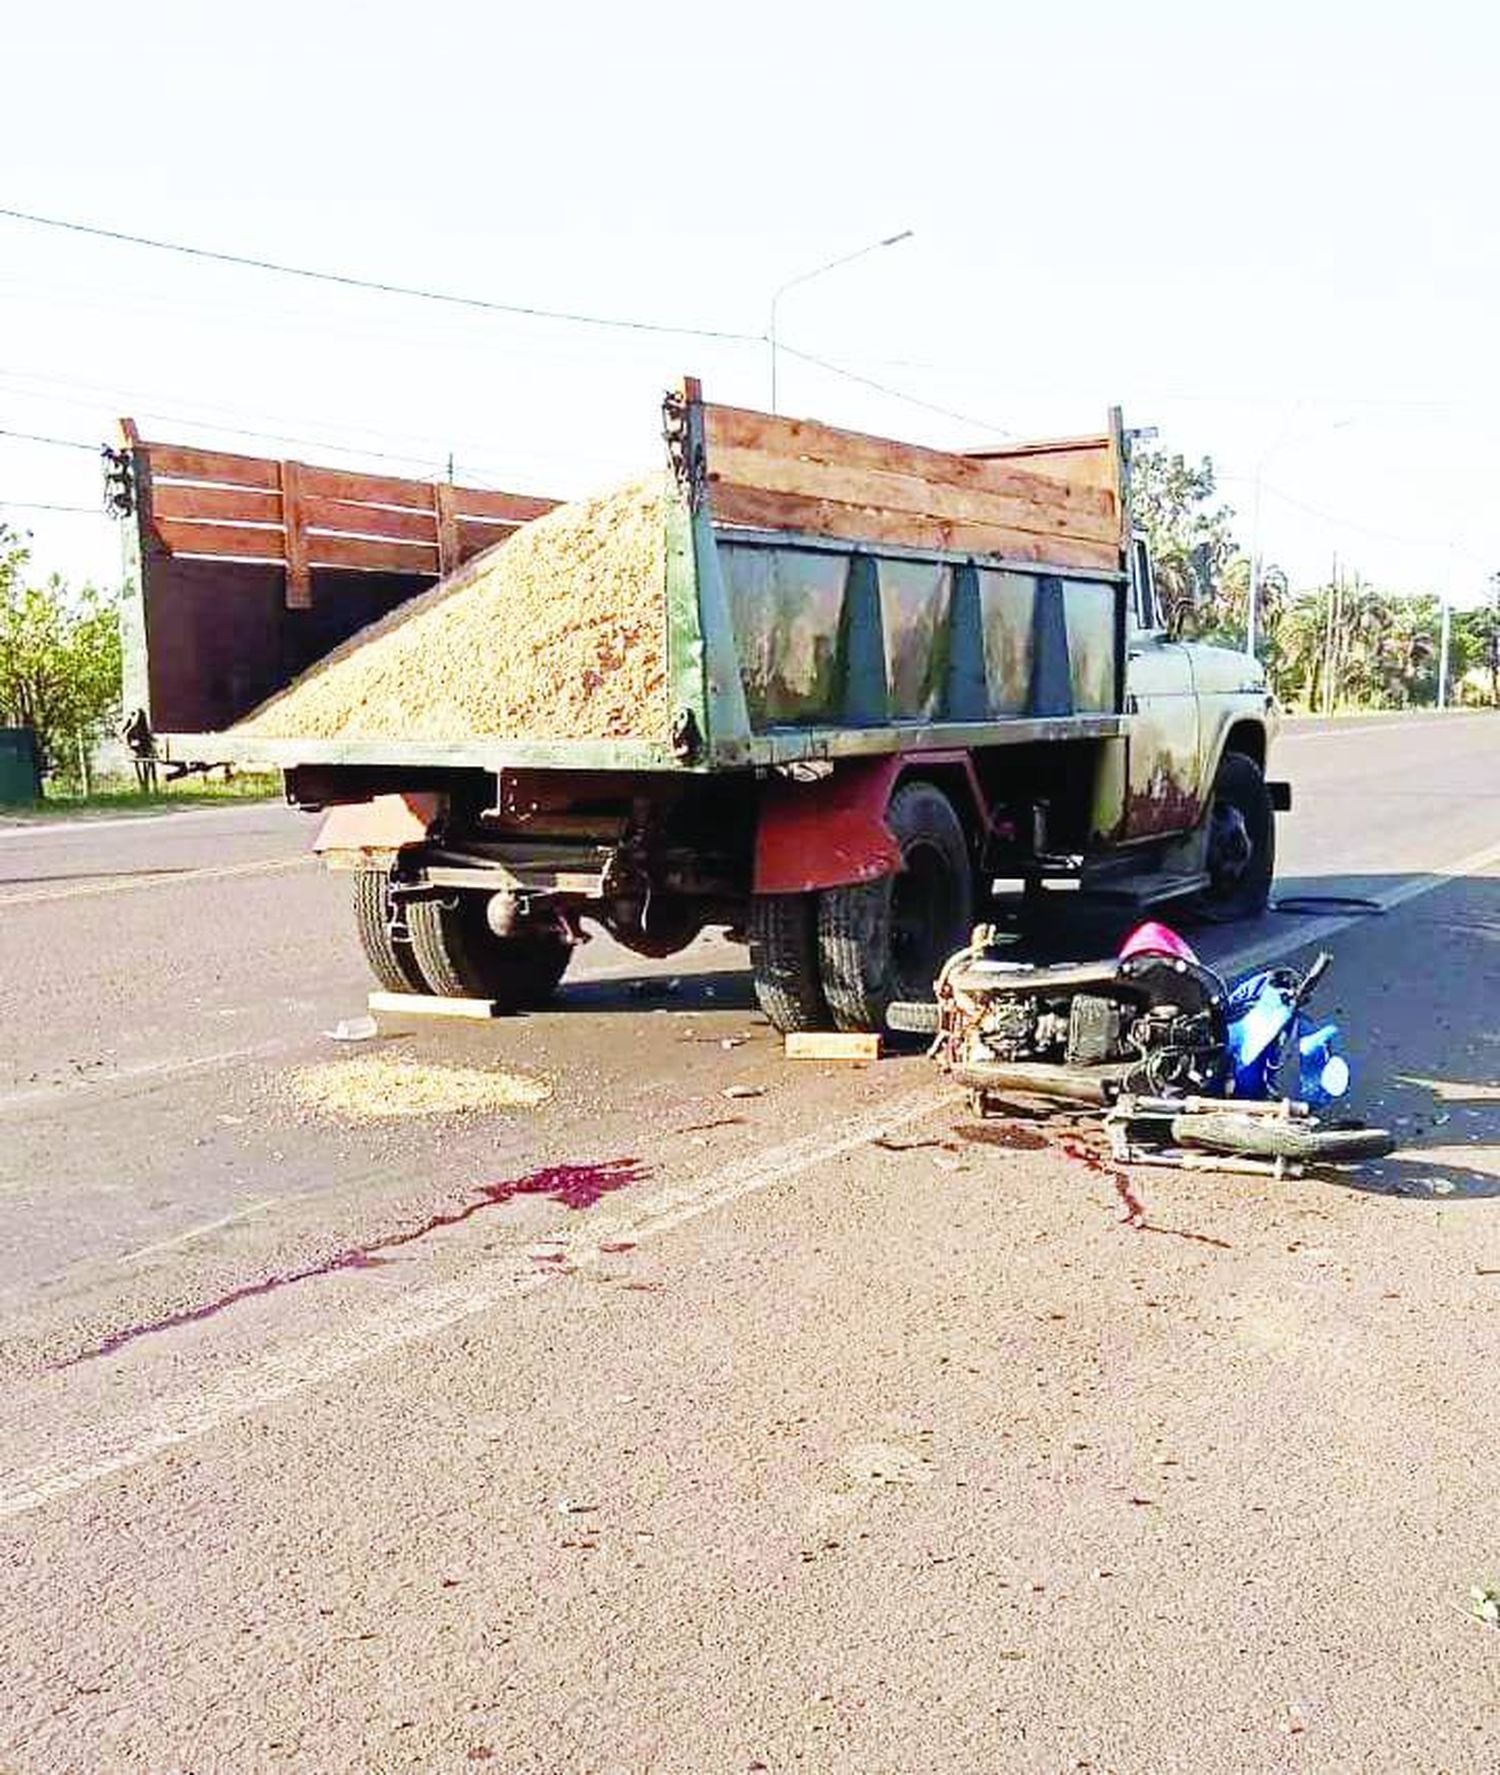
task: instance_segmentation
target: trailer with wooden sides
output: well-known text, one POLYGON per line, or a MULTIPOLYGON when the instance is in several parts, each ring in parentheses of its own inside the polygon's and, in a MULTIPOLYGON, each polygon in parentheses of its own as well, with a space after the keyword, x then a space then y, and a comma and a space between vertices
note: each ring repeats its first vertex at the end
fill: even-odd
POLYGON ((997 879, 1040 888, 1061 879, 1141 905, 1191 895, 1221 918, 1263 908, 1274 858, 1274 813, 1290 796, 1265 776, 1273 703, 1252 658, 1175 639, 1157 611, 1146 550, 1128 524, 1128 441, 1116 412, 1100 434, 960 455, 707 402, 689 379, 664 402, 666 482, 662 584, 666 709, 637 736, 269 739, 234 724, 317 659, 554 503, 531 495, 423 483, 148 442, 129 429, 110 474, 133 565, 125 666, 129 733, 139 754, 171 772, 227 763, 282 769, 291 801, 327 813, 317 846, 331 866, 352 871, 355 927, 383 986, 533 1005, 554 990, 590 919, 643 955, 668 955, 712 925, 748 941, 759 1003, 780 1029, 878 1030, 891 998, 925 996, 938 963, 966 937, 997 879))

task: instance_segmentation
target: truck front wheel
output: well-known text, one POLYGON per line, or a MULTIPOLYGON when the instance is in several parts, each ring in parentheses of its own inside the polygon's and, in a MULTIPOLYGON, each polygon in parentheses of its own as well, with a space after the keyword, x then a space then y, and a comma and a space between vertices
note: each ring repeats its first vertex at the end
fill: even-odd
POLYGON ((512 1011, 534 1007, 546 1001, 556 989, 568 964, 572 948, 560 935, 540 931, 499 938, 489 927, 484 896, 464 891, 448 899, 419 899, 408 903, 407 916, 416 958, 432 992, 445 997, 473 997, 494 1000, 501 1010, 512 1011))
POLYGON ((974 874, 962 824, 949 799, 932 784, 918 781, 902 784, 891 798, 885 821, 902 854, 899 873, 875 882, 827 890, 819 895, 818 944, 822 986, 836 1028, 848 1031, 882 1031, 886 1008, 892 1000, 928 1000, 942 963, 969 939, 973 922, 974 874))
POLYGON ((1209 922, 1229 922, 1257 916, 1266 910, 1275 866, 1275 814, 1262 772, 1254 760, 1240 753, 1226 753, 1218 766, 1210 811, 1205 865, 1211 881, 1194 902, 1194 911, 1209 922))

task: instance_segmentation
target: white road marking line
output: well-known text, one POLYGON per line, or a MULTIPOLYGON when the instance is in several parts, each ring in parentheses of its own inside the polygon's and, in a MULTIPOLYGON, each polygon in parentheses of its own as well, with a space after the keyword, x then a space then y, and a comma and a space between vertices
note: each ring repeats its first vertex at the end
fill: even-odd
POLYGON ((0 817, 0 839, 29 836, 65 839, 90 834, 97 830, 124 827, 147 827, 167 823, 179 825, 204 823, 205 819, 228 821, 274 810, 277 814, 293 812, 279 798, 264 798, 220 805, 202 805, 141 814, 121 813, 110 815, 44 816, 6 820, 0 817))
POLYGON ((1456 725, 1474 724, 1495 716, 1494 710, 1473 710, 1440 716, 1433 714, 1382 720, 1361 721, 1356 719, 1336 727, 1305 728, 1294 720, 1283 724, 1277 736, 1277 741, 1308 740, 1335 737, 1362 737, 1370 733, 1400 728, 1415 732, 1429 729, 1446 731, 1456 725))
POLYGON ((55 1084, 33 1087, 0 1096, 0 1112, 70 1101, 76 1097, 107 1093, 114 1087, 176 1076, 245 1060, 266 1058, 302 1045, 304 1037, 270 1039, 246 1047, 183 1058, 150 1062, 87 1074, 55 1084))
POLYGON ((19 894, 0 895, 0 908, 24 906, 145 889, 192 885, 200 882, 284 871, 312 864, 311 854, 228 865, 203 867, 162 874, 133 874, 105 880, 59 885, 19 894))
POLYGON ((209 1222, 197 1224, 181 1233, 129 1251, 114 1261, 123 1265, 179 1247, 207 1234, 255 1217, 296 1198, 288 1197, 275 1197, 257 1201, 209 1222))
POLYGON ((645 1244, 682 1225, 744 1197, 796 1179, 813 1168, 898 1131, 956 1098, 950 1087, 933 1084, 908 1093, 880 1110, 774 1147, 745 1162, 657 1191, 613 1212, 591 1211, 586 1229, 558 1241, 565 1258, 555 1269, 518 1271, 510 1260, 478 1264, 455 1281, 416 1288, 354 1324, 256 1357, 205 1389, 160 1402, 111 1424, 91 1423, 54 1459, 6 1474, 0 1492, 0 1520, 10 1519, 143 1464, 167 1450, 487 1312, 508 1301, 560 1284, 573 1272, 598 1266, 609 1243, 645 1244))

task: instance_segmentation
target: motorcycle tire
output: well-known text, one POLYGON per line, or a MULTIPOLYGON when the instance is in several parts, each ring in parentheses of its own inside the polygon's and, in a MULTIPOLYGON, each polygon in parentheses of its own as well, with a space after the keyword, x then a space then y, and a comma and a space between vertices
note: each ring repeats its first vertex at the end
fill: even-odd
POLYGON ((888 1028, 899 1033, 929 1036, 936 1035, 940 1026, 940 1010, 936 1002, 893 1001, 886 1009, 886 1023, 888 1028))
POLYGON ((1249 1115, 1227 1111, 1197 1113, 1174 1117, 1171 1126, 1172 1139, 1179 1146, 1245 1156, 1281 1157, 1308 1163, 1354 1162, 1384 1157, 1395 1149, 1395 1140, 1388 1130, 1377 1128, 1335 1129, 1273 1116, 1249 1115))

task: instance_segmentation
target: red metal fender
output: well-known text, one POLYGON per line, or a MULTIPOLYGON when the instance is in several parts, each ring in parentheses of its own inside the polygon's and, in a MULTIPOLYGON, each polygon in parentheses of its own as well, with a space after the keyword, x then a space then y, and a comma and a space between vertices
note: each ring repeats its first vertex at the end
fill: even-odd
POLYGON ((444 796, 428 792, 406 792, 376 796, 368 801, 335 806, 327 813, 312 847, 315 853, 376 851, 389 852, 423 842, 443 808, 444 796))
POLYGON ((757 826, 753 890, 757 893, 794 893, 861 883, 897 872, 901 853, 883 818, 898 777, 917 764, 963 764, 978 808, 984 804, 968 753, 959 750, 903 755, 897 754, 840 762, 828 776, 806 783, 782 776, 771 778, 763 788, 757 826))

